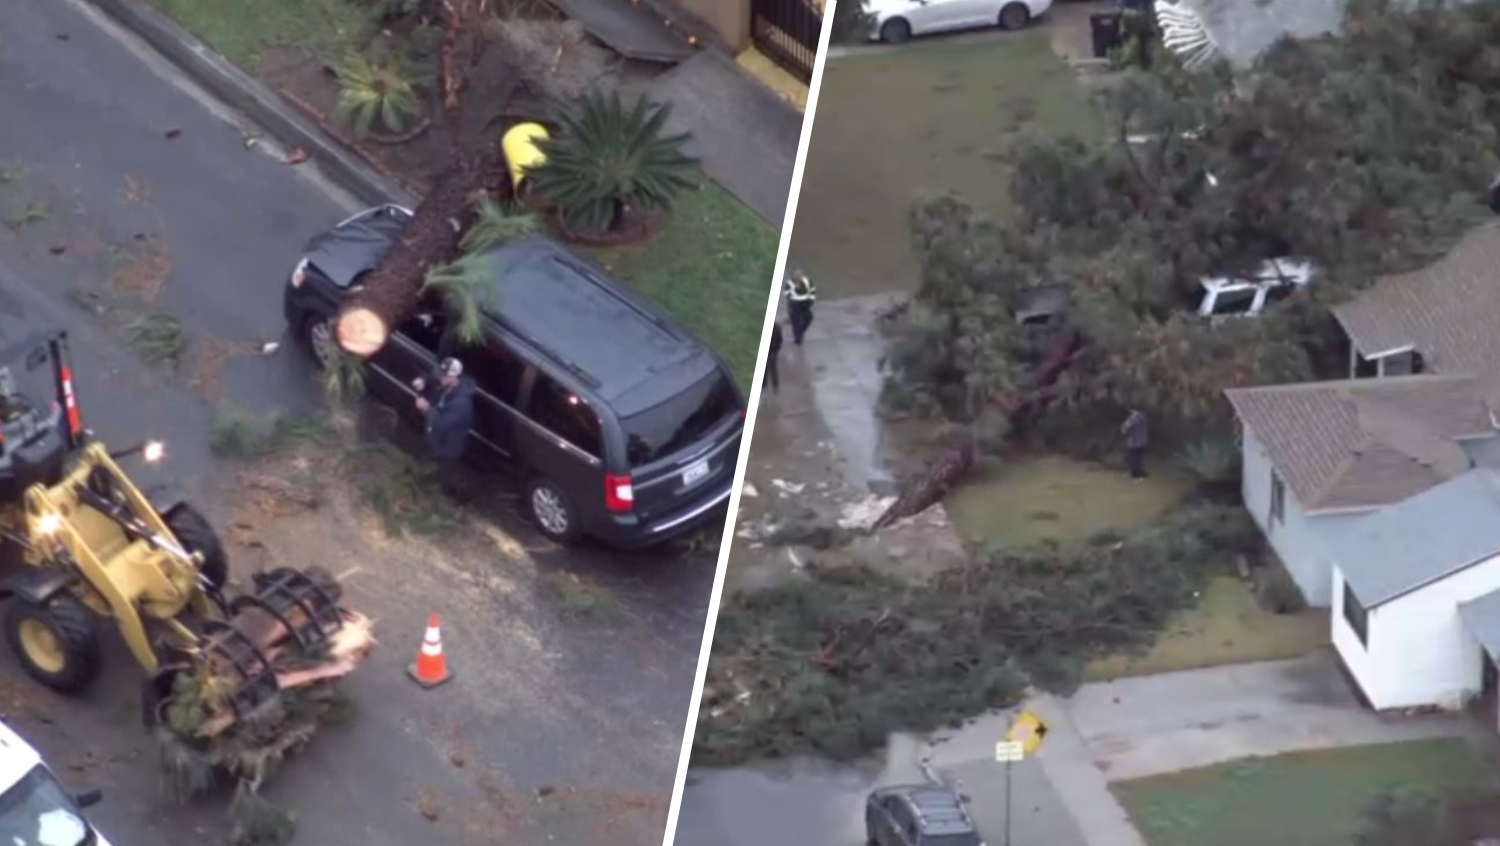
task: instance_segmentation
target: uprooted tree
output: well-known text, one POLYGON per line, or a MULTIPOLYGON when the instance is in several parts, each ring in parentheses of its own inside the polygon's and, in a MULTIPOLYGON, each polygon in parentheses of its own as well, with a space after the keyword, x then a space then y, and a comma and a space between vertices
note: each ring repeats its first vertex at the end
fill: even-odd
POLYGON ((721 609, 694 739, 695 762, 714 765, 811 752, 849 759, 884 744, 892 731, 931 731, 992 708, 1014 706, 1031 686, 1066 692, 1076 685, 1089 658, 1149 645, 1171 614, 1189 606, 1218 561, 1224 573, 1235 551, 1253 554, 1260 542, 1254 525, 1239 507, 1199 506, 1176 512, 1160 523, 1122 536, 1101 536, 1080 544, 1000 551, 942 571, 923 584, 911 584, 859 567, 814 568, 808 580, 736 597, 721 609))
POLYGON ((953 197, 927 200, 913 213, 913 229, 923 260, 922 285, 905 315, 893 325, 887 402, 892 409, 972 423, 1003 400, 1044 390, 1052 408, 1104 410, 1134 403, 1174 421, 1224 422, 1221 391, 1229 386, 1307 379, 1347 361, 1335 351, 1327 308, 1382 275, 1429 262, 1481 216, 1500 145, 1500 4, 1398 8, 1385 0, 1354 0, 1341 37, 1279 43, 1249 73, 1233 76, 1224 68, 1199 75, 1171 67, 1155 75, 1132 75, 1108 101, 1112 138, 1057 142, 1029 139, 1015 154, 1015 220, 995 223, 953 197), (1209 322, 1195 313, 1200 277, 1245 272, 1265 259, 1288 255, 1308 257, 1322 270, 1309 287, 1253 319, 1209 322), (1021 293, 1042 284, 1062 286, 1069 294, 1062 329, 1077 333, 1084 344, 1050 387, 1038 375, 1050 347, 1012 316, 1021 293))

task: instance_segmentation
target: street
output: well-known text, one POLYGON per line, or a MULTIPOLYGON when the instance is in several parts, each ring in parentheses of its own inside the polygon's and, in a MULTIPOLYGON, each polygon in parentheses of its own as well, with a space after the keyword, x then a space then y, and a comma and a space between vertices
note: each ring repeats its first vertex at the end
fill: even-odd
MULTIPOLYGON (((550 544, 508 509, 497 509, 486 545, 462 544, 462 556, 428 541, 370 541, 352 518, 311 517, 266 534, 261 545, 273 554, 310 555, 326 548, 357 559, 348 601, 376 620, 377 651, 345 686, 356 710, 349 722, 328 728, 287 762, 264 791, 269 800, 297 811, 297 844, 659 843, 664 825, 713 576, 713 555, 676 548, 622 555, 592 545, 568 552, 550 544), (442 613, 444 645, 457 680, 435 691, 421 691, 404 676, 430 612, 442 613), (544 581, 551 573, 586 579, 612 596, 612 612, 583 617, 561 606, 544 581)), ((75 0, 11 0, 0 26, 0 190, 0 306, 69 331, 84 422, 115 447, 153 436, 168 443, 169 461, 139 478, 169 478, 185 487, 221 527, 240 511, 231 467, 211 454, 208 438, 214 400, 261 414, 318 410, 323 391, 304 354, 284 336, 280 289, 307 238, 358 208, 308 165, 288 166, 276 146, 195 91, 192 85, 75 0), (175 372, 149 363, 83 305, 123 293, 183 322, 195 344, 175 372), (215 349, 229 350, 221 372, 201 365, 215 349), (270 340, 282 345, 268 357, 243 352, 270 340)), ((139 724, 139 669, 112 633, 106 640, 107 673, 86 695, 64 699, 25 678, 8 649, 0 651, 0 698, 7 722, 42 751, 70 788, 101 787, 106 799, 89 814, 116 844, 195 844, 222 840, 227 793, 182 809, 164 802, 155 748, 139 724)), ((288 560, 282 564, 348 569, 347 562, 288 560)))

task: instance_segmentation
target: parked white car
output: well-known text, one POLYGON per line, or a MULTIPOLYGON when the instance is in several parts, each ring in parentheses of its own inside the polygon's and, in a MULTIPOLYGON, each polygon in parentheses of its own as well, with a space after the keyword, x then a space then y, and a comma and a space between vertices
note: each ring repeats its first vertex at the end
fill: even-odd
POLYGON ((66 790, 42 760, 39 753, 6 725, 0 722, 0 846, 110 846, 109 841, 92 826, 81 811, 82 807, 96 803, 102 797, 97 790, 76 797, 66 790))
POLYGON ((1251 275, 1206 277, 1199 280, 1204 292, 1197 314, 1205 317, 1252 316, 1260 314, 1268 302, 1278 301, 1309 283, 1316 270, 1311 262, 1299 259, 1284 257, 1265 261, 1251 275))
POLYGON ((866 9, 873 19, 869 34, 870 40, 899 44, 914 36, 954 30, 993 26, 1014 30, 1022 28, 1051 9, 1053 0, 869 0, 866 9))

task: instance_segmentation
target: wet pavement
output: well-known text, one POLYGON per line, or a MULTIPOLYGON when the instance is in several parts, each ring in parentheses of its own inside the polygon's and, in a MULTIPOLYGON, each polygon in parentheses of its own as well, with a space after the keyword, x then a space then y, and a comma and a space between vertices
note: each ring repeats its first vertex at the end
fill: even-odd
MULTIPOLYGON (((642 844, 660 843, 713 577, 713 553, 620 554, 594 546, 562 551, 510 513, 473 523, 480 542, 464 546, 387 539, 367 515, 330 503, 326 514, 258 526, 260 547, 296 567, 366 557, 349 587, 352 602, 375 618, 382 645, 346 686, 356 711, 349 723, 330 727, 270 781, 267 797, 298 812, 298 842, 321 846, 556 842, 642 844), (444 644, 458 679, 435 692, 422 692, 404 677, 430 612, 442 611, 444 644), (610 611, 586 618, 565 608, 558 584, 602 591, 610 611)), ((143 484, 168 477, 182 484, 225 532, 242 518, 233 466, 211 456, 207 436, 216 401, 263 414, 320 410, 323 392, 307 361, 283 335, 281 288, 306 239, 356 208, 309 165, 287 166, 282 151, 75 0, 11 0, 0 18, 0 107, 10 116, 0 133, 0 275, 0 308, 20 308, 37 323, 70 332, 83 417, 106 441, 122 446, 150 435, 168 442, 169 463, 138 475, 143 484), (176 371, 146 364, 109 325, 154 312, 180 318, 194 342, 176 371), (268 357, 249 352, 274 339, 282 348, 268 357), (101 316, 93 308, 105 302, 124 310, 101 316)), ((0 701, 7 721, 42 750, 70 785, 101 787, 107 798, 90 813, 118 845, 221 843, 226 819, 224 796, 179 809, 163 802, 155 750, 139 723, 139 669, 110 635, 105 676, 81 697, 61 698, 26 679, 7 650, 0 650, 0 701)), ((255 556, 236 553, 235 573, 255 556)))

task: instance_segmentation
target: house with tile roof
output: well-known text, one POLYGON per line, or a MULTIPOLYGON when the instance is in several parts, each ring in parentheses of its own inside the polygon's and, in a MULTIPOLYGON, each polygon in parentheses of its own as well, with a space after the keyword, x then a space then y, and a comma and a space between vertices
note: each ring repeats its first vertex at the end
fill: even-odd
POLYGON ((1500 395, 1493 381, 1471 376, 1413 376, 1252 387, 1225 392, 1241 423, 1243 502, 1311 606, 1329 607, 1333 596, 1332 554, 1358 532, 1364 518, 1481 467, 1500 467, 1500 438, 1496 438, 1500 395))
POLYGON ((1500 361, 1500 224, 1488 224, 1470 232, 1438 262, 1416 271, 1385 277, 1352 300, 1333 308, 1334 316, 1350 342, 1350 377, 1406 375, 1421 372, 1444 374, 1483 373, 1500 361))

